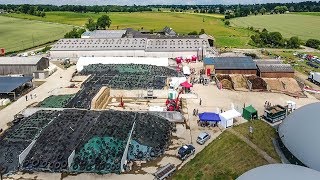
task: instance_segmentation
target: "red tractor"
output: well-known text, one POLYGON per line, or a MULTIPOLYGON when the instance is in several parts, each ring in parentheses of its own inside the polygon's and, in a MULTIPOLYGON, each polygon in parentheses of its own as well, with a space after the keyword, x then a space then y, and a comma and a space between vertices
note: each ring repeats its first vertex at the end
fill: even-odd
POLYGON ((179 98, 179 97, 182 92, 183 91, 180 91, 176 99, 169 99, 169 97, 166 101, 167 112, 168 111, 180 111, 181 102, 181 98, 179 98))

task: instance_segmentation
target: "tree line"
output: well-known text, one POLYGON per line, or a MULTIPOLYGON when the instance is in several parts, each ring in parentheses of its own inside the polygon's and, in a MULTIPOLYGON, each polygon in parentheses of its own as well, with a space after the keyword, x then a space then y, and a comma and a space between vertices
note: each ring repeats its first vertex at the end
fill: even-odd
POLYGON ((95 13, 104 12, 133 12, 152 11, 152 9, 158 9, 159 12, 162 9, 170 9, 170 11, 181 12, 188 11, 192 11, 196 13, 214 13, 227 14, 230 12, 238 12, 240 16, 245 16, 250 14, 263 13, 279 13, 287 11, 294 12, 320 12, 320 1, 304 1, 306 2, 292 3, 277 3, 255 4, 250 4, 244 5, 240 4, 230 5, 170 5, 150 5, 142 6, 138 5, 128 6, 110 5, 100 6, 96 5, 92 6, 74 5, 63 5, 59 6, 53 5, 26 5, 0 4, 0 9, 3 9, 9 12, 13 12, 18 10, 22 5, 25 8, 35 7, 36 6, 39 11, 60 11, 83 12, 97 12, 95 13))
POLYGON ((119 6, 115 5, 97 6, 99 5, 92 6, 72 5, 63 5, 59 6, 53 5, 34 5, 24 4, 20 5, 6 4, 0 4, 0 9, 2 9, 8 12, 15 12, 20 11, 21 6, 24 10, 24 14, 26 10, 27 12, 31 9, 36 7, 39 11, 46 11, 44 12, 53 11, 62 11, 79 12, 83 13, 88 12, 93 12, 97 13, 102 12, 135 12, 152 11, 152 8, 148 6, 136 6, 138 5, 130 6, 119 6))

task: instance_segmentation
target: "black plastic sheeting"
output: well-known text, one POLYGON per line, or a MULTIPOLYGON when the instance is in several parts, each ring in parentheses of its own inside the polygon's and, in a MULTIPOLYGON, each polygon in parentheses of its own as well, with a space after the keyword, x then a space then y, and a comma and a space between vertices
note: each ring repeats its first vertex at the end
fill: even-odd
POLYGON ((102 86, 105 86, 116 89, 126 89, 130 90, 135 89, 163 89, 166 84, 167 77, 179 77, 183 75, 175 70, 167 67, 149 65, 137 64, 112 64, 108 65, 102 64, 93 64, 84 67, 80 74, 83 75, 91 75, 83 84, 83 89, 78 92, 75 96, 65 107, 72 108, 91 109, 91 102, 94 96, 98 93, 102 86))
POLYGON ((163 154, 170 142, 171 132, 174 125, 162 117, 143 112, 111 111, 93 111, 74 109, 66 109, 62 111, 39 111, 25 119, 5 132, 0 138, 0 166, 5 168, 5 173, 10 172, 14 172, 20 170, 32 172, 36 171, 53 172, 66 172, 81 173, 85 172, 100 173, 120 173, 120 164, 128 139, 130 133, 135 121, 135 126, 129 148, 128 160, 151 160, 163 154), (22 163, 22 167, 19 167, 18 156, 34 139, 38 139, 22 163), (70 169, 68 166, 68 159, 75 149, 75 155, 70 169))
POLYGON ((90 87, 86 87, 82 89, 77 93, 76 93, 75 97, 71 99, 71 101, 64 107, 69 108, 73 108, 90 109, 91 107, 91 102, 94 97, 99 91, 101 88, 101 86, 94 86, 90 87))
POLYGON ((39 134, 44 127, 51 121, 55 118, 56 111, 38 111, 38 112, 28 117, 23 119, 17 124, 13 126, 6 131, 4 133, 0 138, 0 167, 2 168, 3 174, 10 172, 14 172, 18 170, 19 164, 19 156, 28 146, 39 134))
POLYGON ((80 110, 66 110, 59 112, 54 122, 50 123, 42 132, 40 136, 27 156, 23 163, 23 170, 41 171, 60 172, 68 171, 68 158, 72 152, 86 135, 95 122, 98 117, 100 113, 99 112, 80 110))
POLYGON ((100 116, 97 122, 89 132, 83 142, 77 147, 74 161, 72 165, 72 171, 77 172, 109 173, 120 173, 120 162, 123 155, 126 144, 135 119, 136 119, 136 113, 132 112, 110 111, 104 111, 100 116))

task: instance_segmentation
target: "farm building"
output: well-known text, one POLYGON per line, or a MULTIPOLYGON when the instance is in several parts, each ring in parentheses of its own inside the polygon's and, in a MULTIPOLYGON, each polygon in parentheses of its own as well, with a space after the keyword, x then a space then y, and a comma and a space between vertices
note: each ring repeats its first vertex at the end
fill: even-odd
POLYGON ((289 78, 293 78, 294 76, 294 70, 290 64, 257 64, 258 69, 258 73, 260 77, 265 78, 282 78, 286 77, 289 78))
POLYGON ((31 84, 32 78, 33 77, 16 77, 4 76, 0 76, 0 97, 3 98, 7 98, 14 99, 22 94, 24 90, 29 88, 32 87, 32 82, 31 84))
POLYGON ((210 58, 212 57, 208 58, 205 58, 203 62, 204 62, 204 68, 206 72, 206 74, 257 74, 257 68, 255 63, 251 57, 218 57, 210 58))
POLYGON ((43 70, 49 67, 49 59, 44 57, 40 58, 41 57, 1 57, 0 60, 0 75, 20 74, 33 76, 32 75, 34 72, 43 70))
POLYGON ((279 126, 278 129, 279 137, 278 141, 281 149, 286 157, 291 163, 296 164, 303 165, 316 170, 320 172, 320 159, 319 157, 320 145, 317 141, 320 136, 319 126, 320 127, 319 115, 320 103, 312 103, 314 104, 309 104, 297 109, 287 116, 279 126))
POLYGON ((51 57, 56 58, 63 58, 70 57, 68 58, 89 57, 162 57, 173 58, 182 56, 185 57, 195 55, 200 59, 204 56, 214 52, 213 48, 213 37, 206 35, 196 35, 198 36, 189 35, 185 36, 181 35, 176 35, 172 29, 165 28, 162 34, 145 34, 129 28, 125 30, 102 30, 90 32, 86 32, 81 36, 84 38, 72 39, 61 39, 51 48, 51 57))

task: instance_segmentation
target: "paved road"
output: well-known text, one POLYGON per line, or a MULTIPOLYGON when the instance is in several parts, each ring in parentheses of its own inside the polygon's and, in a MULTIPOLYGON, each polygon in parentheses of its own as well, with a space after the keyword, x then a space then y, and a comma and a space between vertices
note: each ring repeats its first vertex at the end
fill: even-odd
POLYGON ((5 108, 0 111, 0 127, 4 130, 8 128, 7 123, 11 122, 13 119, 14 115, 20 112, 27 107, 36 102, 39 102, 43 100, 47 97, 54 93, 54 92, 62 87, 66 87, 66 86, 70 85, 70 80, 72 76, 72 74, 75 70, 74 66, 64 70, 58 68, 58 70, 48 78, 47 77, 47 82, 46 82, 39 87, 28 93, 28 101, 26 101, 25 97, 22 97, 5 108), (36 92, 37 97, 32 99, 30 99, 30 94, 35 94, 36 92))
POLYGON ((257 151, 258 155, 259 154, 267 161, 271 164, 278 163, 276 160, 271 157, 264 151, 257 146, 248 139, 239 133, 230 128, 229 127, 228 131, 235 135, 250 146, 252 148, 257 151))

